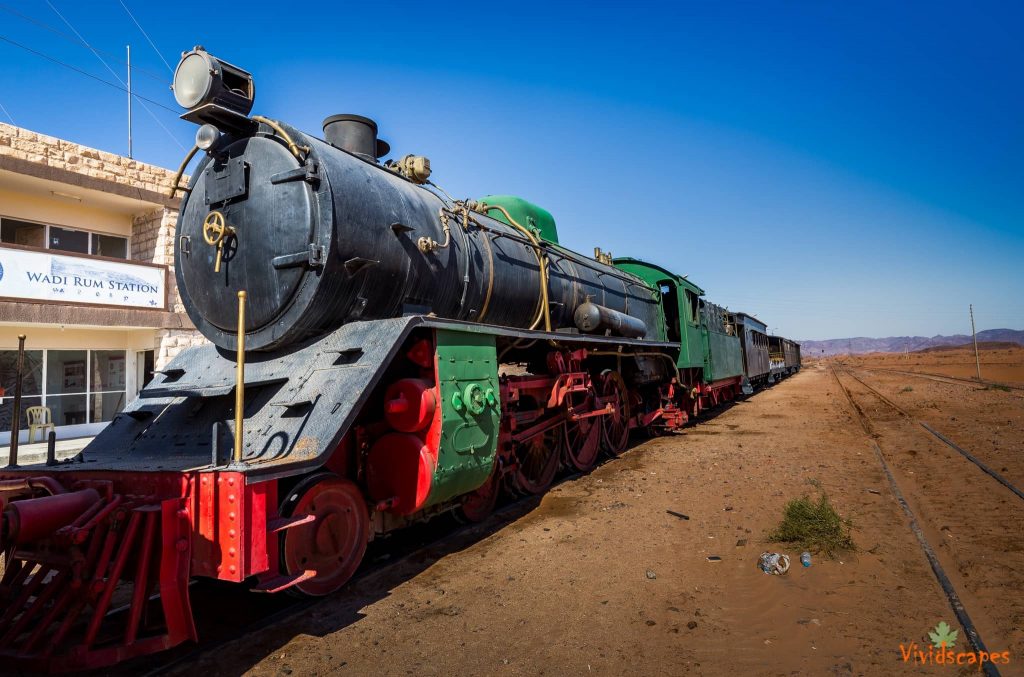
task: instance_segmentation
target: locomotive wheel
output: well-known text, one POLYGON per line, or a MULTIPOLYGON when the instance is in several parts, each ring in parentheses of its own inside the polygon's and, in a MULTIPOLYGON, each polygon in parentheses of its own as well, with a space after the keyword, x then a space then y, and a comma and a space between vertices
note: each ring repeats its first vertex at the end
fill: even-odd
POLYGON ((500 487, 498 467, 498 461, 496 457, 494 467, 488 478, 482 486, 464 497, 459 507, 455 510, 454 514, 457 520, 464 523, 480 523, 489 516, 495 508, 500 491, 500 487))
POLYGON ((666 435, 667 433, 666 429, 661 425, 659 425, 659 421, 656 421, 642 428, 643 433, 647 436, 648 439, 655 439, 666 435))
POLYGON ((553 481, 558 469, 561 452, 561 444, 564 434, 561 426, 557 426, 541 434, 537 435, 516 447, 517 467, 513 481, 517 490, 526 494, 539 494, 546 490, 553 481))
POLYGON ((310 596, 324 596, 341 588, 356 571, 364 556, 369 538, 369 517, 364 497, 356 484, 331 473, 321 473, 310 477, 298 484, 286 497, 281 512, 284 517, 315 514, 315 522, 285 529, 281 536, 281 556, 282 568, 287 575, 299 574, 307 570, 316 570, 316 575, 288 589, 310 596))
POLYGON ((602 434, 603 449, 612 456, 616 456, 626 449, 629 439, 630 408, 627 388, 620 374, 611 370, 605 370, 600 376, 600 395, 607 400, 612 409, 610 414, 603 417, 602 434))
POLYGON ((600 451, 603 433, 602 428, 602 417, 591 417, 575 421, 567 421, 565 425, 565 439, 564 460, 567 467, 580 471, 587 471, 595 465, 600 451))

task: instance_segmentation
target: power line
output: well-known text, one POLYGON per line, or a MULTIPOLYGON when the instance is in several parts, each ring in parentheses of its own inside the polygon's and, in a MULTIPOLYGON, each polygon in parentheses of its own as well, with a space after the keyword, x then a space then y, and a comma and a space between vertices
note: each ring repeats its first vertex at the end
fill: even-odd
POLYGON ((6 108, 6 107, 3 106, 2 102, 0 102, 0 108, 4 113, 10 120, 13 125, 17 126, 17 124, 13 118, 13 117, 6 108))
POLYGON ((122 0, 119 0, 120 4, 147 40, 160 59, 163 61, 169 72, 173 73, 173 69, 164 57, 153 41, 142 26, 122 0))
MULTIPOLYGON (((81 41, 84 45, 90 49, 97 58, 124 88, 128 92, 126 84, 120 77, 107 63, 100 55, 81 35, 74 27, 54 6, 49 0, 45 0, 47 4, 81 41)), ((186 150, 184 146, 178 140, 143 101, 139 101, 153 119, 166 133, 182 151, 186 150)))
MULTIPOLYGON (((37 19, 26 15, 7 5, 0 3, 0 10, 7 12, 25 21, 50 32, 64 39, 77 45, 81 45, 81 41, 77 38, 37 19)), ((130 67, 136 72, 163 84, 168 80, 162 75, 156 74, 138 66, 133 66, 130 67)), ((127 65, 125 60, 119 56, 103 50, 95 50, 121 64, 127 65)))
MULTIPOLYGON (((14 46, 82 75, 96 81, 123 92, 128 93, 127 88, 114 83, 55 58, 2 35, 0 35, 0 40, 14 46)), ((161 103, 133 92, 133 96, 137 99, 148 102, 173 114, 178 115, 179 111, 169 107, 161 103)))

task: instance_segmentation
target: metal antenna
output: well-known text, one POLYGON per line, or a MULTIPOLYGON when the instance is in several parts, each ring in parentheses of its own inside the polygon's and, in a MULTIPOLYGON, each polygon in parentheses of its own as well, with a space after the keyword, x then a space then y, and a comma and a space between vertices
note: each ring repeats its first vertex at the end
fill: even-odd
POLYGON ((126 45, 127 57, 127 78, 128 102, 128 158, 133 158, 132 141, 132 82, 131 59, 130 45, 126 45))

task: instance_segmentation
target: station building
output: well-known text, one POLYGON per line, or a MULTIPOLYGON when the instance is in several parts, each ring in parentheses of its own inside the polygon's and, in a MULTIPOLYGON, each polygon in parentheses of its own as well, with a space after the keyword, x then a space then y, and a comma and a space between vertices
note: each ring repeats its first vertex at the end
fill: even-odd
POLYGON ((59 439, 97 434, 149 379, 183 348, 203 341, 185 313, 176 287, 174 272, 174 232, 180 198, 169 196, 175 172, 0 122, 0 447, 10 443, 19 334, 26 335, 20 441, 27 441, 27 407, 47 406, 59 439))

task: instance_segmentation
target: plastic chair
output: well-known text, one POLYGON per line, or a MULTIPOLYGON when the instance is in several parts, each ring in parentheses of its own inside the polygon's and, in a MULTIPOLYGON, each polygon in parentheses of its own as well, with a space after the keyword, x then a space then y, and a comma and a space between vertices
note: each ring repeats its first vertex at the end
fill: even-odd
POLYGON ((40 441, 45 441, 47 428, 55 431, 55 426, 52 422, 51 410, 47 407, 43 406, 33 406, 26 409, 26 415, 28 419, 29 427, 29 432, 28 443, 31 444, 34 439, 36 430, 40 430, 40 441))

